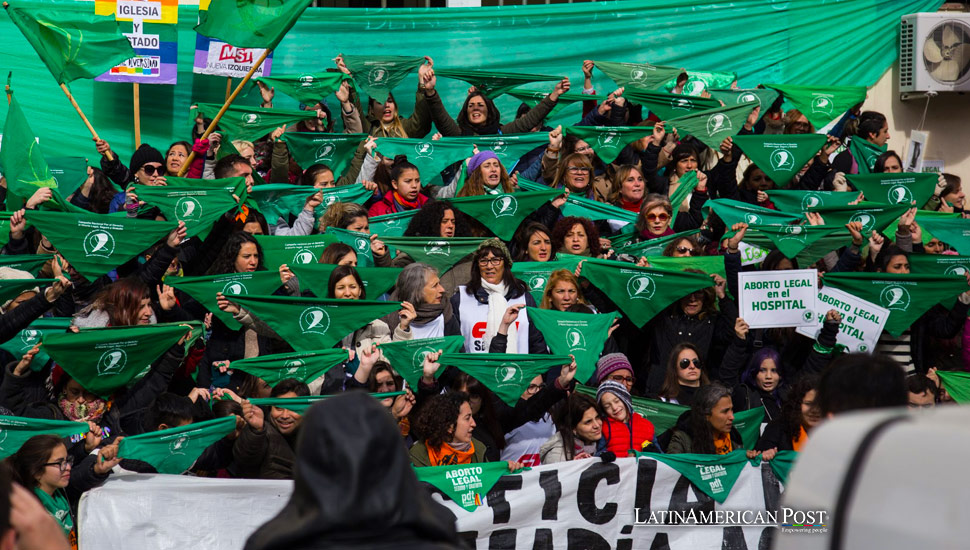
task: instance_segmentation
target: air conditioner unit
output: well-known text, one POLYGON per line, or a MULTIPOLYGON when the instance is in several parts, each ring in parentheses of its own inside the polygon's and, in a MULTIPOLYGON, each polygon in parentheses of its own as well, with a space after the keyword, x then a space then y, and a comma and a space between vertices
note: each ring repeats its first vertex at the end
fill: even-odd
POLYGON ((899 60, 899 92, 956 91, 970 91, 970 14, 941 12, 937 13, 921 13, 906 15, 901 18, 899 60))

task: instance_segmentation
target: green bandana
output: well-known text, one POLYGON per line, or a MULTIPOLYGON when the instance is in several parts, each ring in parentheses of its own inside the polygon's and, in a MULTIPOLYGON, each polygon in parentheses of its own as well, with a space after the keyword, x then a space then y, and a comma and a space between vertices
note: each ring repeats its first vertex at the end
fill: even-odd
POLYGON ((963 276, 970 271, 970 256, 943 255, 941 254, 911 254, 908 258, 912 273, 940 275, 956 275, 963 276))
MULTIPOLYGON (((246 178, 242 177, 234 177, 206 180, 202 180, 190 178, 166 177, 166 187, 171 188, 200 188, 200 181, 205 183, 204 188, 220 188, 230 192, 240 199, 240 203, 245 202, 248 197, 248 193, 246 185, 246 178)), ((220 151, 225 148, 227 144, 231 147, 231 143, 225 137, 220 151)), ((254 178, 259 174, 253 173, 254 178)))
POLYGON ((239 48, 256 48, 275 49, 278 44, 310 3, 310 0, 276 0, 272 2, 230 1, 212 2, 207 10, 199 10, 199 24, 194 28, 199 34, 220 40, 239 48))
MULTIPOLYGON (((219 123, 220 128, 237 140, 255 141, 270 133, 281 126, 288 126, 311 118, 315 118, 316 114, 312 111, 276 109, 231 105, 227 110, 219 123)), ((191 111, 191 119, 194 123, 196 116, 214 117, 223 106, 218 104, 198 103, 198 108, 191 111)))
MULTIPOLYGON (((45 335, 65 332, 72 322, 72 318, 39 318, 10 339, 0 344, 0 348, 18 359, 34 346, 39 343, 45 335)), ((50 358, 42 346, 30 364, 31 371, 39 372, 50 358)))
POLYGON ((795 214, 830 206, 847 206, 858 198, 858 193, 849 191, 844 192, 828 191, 774 190, 765 191, 771 200, 780 211, 795 214))
MULTIPOLYGON (((783 485, 786 484, 792 467, 800 454, 796 451, 784 450, 777 452, 773 459, 769 463, 771 469, 775 476, 783 485)), ((760 461, 760 456, 756 458, 760 461)))
POLYGON ((493 99, 519 86, 535 82, 552 81, 558 82, 565 77, 557 76, 488 71, 469 68, 453 68, 451 69, 435 69, 435 76, 462 80, 474 86, 488 98, 493 99))
POLYGON ((358 87, 375 100, 382 102, 395 87, 409 74, 425 63, 424 57, 404 56, 350 55, 342 55, 345 63, 358 87))
POLYGON ((365 300, 334 300, 300 297, 274 296, 233 295, 228 298, 248 310, 272 328, 297 351, 312 351, 330 348, 348 335, 375 320, 400 309, 401 302, 365 300))
MULTIPOLYGON (((289 410, 301 415, 305 414, 308 409, 315 404, 337 394, 326 395, 286 398, 255 398, 249 400, 251 404, 262 407, 275 407, 289 410)), ((403 390, 394 392, 374 393, 367 394, 372 397, 379 400, 406 394, 403 390)))
POLYGON ((530 292, 536 300, 536 303, 540 303, 546 285, 552 272, 557 270, 564 269, 573 273, 580 260, 580 259, 572 257, 565 259, 560 259, 544 262, 514 262, 511 269, 512 274, 522 280, 529 286, 530 292))
POLYGON ((399 155, 406 155, 408 161, 416 166, 423 181, 429 182, 443 170, 450 165, 473 156, 473 145, 465 140, 453 141, 457 138, 442 138, 438 140, 428 140, 401 138, 381 138, 377 139, 377 152, 386 157, 392 159, 399 155))
POLYGON ((36 277, 46 263, 52 259, 53 255, 43 254, 34 255, 30 254, 19 255, 21 254, 0 255, 0 267, 8 267, 28 272, 36 277))
MULTIPOLYGON (((935 237, 925 226, 928 220, 932 225, 934 221, 953 220, 961 218, 961 213, 948 213, 926 210, 917 210, 916 215, 914 219, 916 223, 920 225, 922 229, 922 243, 925 245, 935 237)), ((895 235, 898 228, 898 219, 889 224, 883 232, 887 235, 895 235)), ((970 237, 970 231, 968 231, 965 236, 970 237)))
POLYGON ((495 484, 502 476, 510 473, 508 463, 502 462, 450 465, 414 468, 414 472, 419 481, 430 484, 441 491, 450 499, 469 512, 473 512, 476 508, 484 503, 484 498, 495 484))
POLYGON ((0 282, 0 305, 17 297, 24 292, 28 291, 32 291, 36 288, 41 289, 57 280, 55 279, 32 279, 5 279, 0 282))
POLYGON ((637 456, 651 458, 664 463, 677 471, 689 480, 698 489, 720 503, 725 501, 743 469, 748 463, 745 450, 741 449, 732 452, 726 455, 637 453, 637 456))
MULTIPOLYGON (((606 100, 609 96, 590 94, 580 94, 568 93, 561 94, 556 104, 550 112, 546 119, 554 117, 563 109, 577 102, 588 101, 593 101, 600 102, 606 100)), ((521 101, 531 108, 533 108, 541 102, 550 92, 519 89, 513 89, 505 93, 521 101)))
POLYGON ((604 260, 591 259, 583 263, 582 276, 606 294, 628 317, 636 326, 641 327, 670 304, 695 291, 714 286, 713 280, 709 276, 688 272, 678 272, 639 267, 631 264, 604 260))
MULTIPOLYGON (((615 249, 616 254, 627 254, 638 258, 642 256, 657 256, 662 255, 664 250, 668 244, 699 233, 700 229, 695 229, 657 238, 624 244, 615 249)), ((617 246, 616 241, 613 245, 617 246)))
POLYGON ((355 153, 360 144, 367 138, 367 134, 341 134, 306 132, 288 132, 281 135, 281 140, 286 143, 290 153, 299 166, 305 170, 316 164, 322 164, 330 167, 336 178, 341 177, 352 162, 355 153))
POLYGON ((779 95, 777 91, 766 88, 744 89, 723 89, 707 89, 713 99, 721 101, 726 105, 738 104, 754 102, 761 108, 759 118, 764 116, 768 110, 774 103, 779 95))
MULTIPOLYGON (((777 250, 781 251, 786 258, 795 258, 804 250, 822 238, 837 233, 843 234, 842 238, 847 239, 844 244, 848 244, 847 231, 843 226, 836 226, 824 225, 820 226, 802 225, 786 225, 782 226, 762 225, 754 225, 749 227, 749 231, 756 231, 768 238, 777 250)), ((834 249, 828 248, 829 252, 834 249)), ((745 238, 747 241, 747 232, 745 238)), ((757 242, 753 243, 759 246, 757 242)))
POLYGON ((242 325, 236 321, 230 313, 225 312, 218 308, 217 293, 230 294, 247 294, 268 295, 276 291, 282 285, 278 272, 274 271, 256 271, 193 277, 166 277, 165 283, 186 293, 201 304, 231 330, 239 330, 242 325))
POLYGON ((808 161, 814 157, 826 142, 827 136, 819 134, 789 134, 780 136, 774 135, 740 135, 735 137, 733 141, 752 161, 759 168, 780 187, 786 186, 808 161))
POLYGON ((326 234, 335 237, 338 241, 348 245, 357 253, 357 265, 363 267, 372 267, 375 265, 371 248, 370 234, 342 229, 331 226, 327 228, 326 234))
POLYGON ((45 509, 57 522, 69 540, 72 538, 71 532, 74 530, 74 521, 71 515, 71 509, 64 489, 56 489, 53 495, 48 494, 38 486, 33 489, 34 495, 38 498, 45 509))
POLYGON ((711 210, 724 222, 728 230, 723 238, 728 238, 735 233, 730 229, 734 224, 742 222, 752 225, 785 225, 801 222, 805 218, 800 215, 788 214, 739 201, 730 199, 717 199, 706 201, 702 209, 709 215, 711 210))
MULTIPOLYGON (((548 134, 541 132, 532 132, 523 134, 506 134, 491 136, 471 136, 446 138, 449 143, 465 143, 471 146, 476 146, 480 152, 488 150, 494 152, 504 166, 511 172, 513 166, 519 159, 538 147, 548 144, 548 134)), ((440 143, 439 139, 435 144, 440 143)))
POLYGON ((965 404, 970 403, 970 373, 954 371, 948 371, 936 370, 937 373, 943 386, 954 401, 960 404, 965 404))
MULTIPOLYGON (((737 74, 733 72, 703 71, 684 70, 688 75, 688 79, 683 88, 683 94, 689 96, 700 96, 703 91, 713 88, 729 88, 737 79, 737 74)), ((673 90, 676 86, 676 77, 667 81, 662 87, 668 91, 673 90)))
POLYGON ((612 163, 619 155, 623 148, 641 138, 652 135, 654 128, 646 126, 572 126, 564 128, 565 133, 580 138, 589 144, 604 163, 612 163))
POLYGON ((765 84, 766 87, 774 89, 781 93, 787 102, 791 103, 798 110, 817 128, 822 128, 845 113, 848 109, 865 100, 867 91, 866 86, 808 86, 765 84))
POLYGON ((234 431, 236 427, 236 415, 190 424, 185 426, 149 432, 134 436, 125 437, 119 444, 118 456, 128 459, 144 461, 153 466, 160 474, 180 474, 190 469, 201 454, 210 446, 234 431))
POLYGON ((42 337, 42 346, 52 359, 85 389, 107 399, 115 390, 132 382, 146 374, 153 362, 174 345, 192 328, 194 338, 199 323, 166 323, 162 324, 86 329, 78 333, 71 332, 47 334, 42 337))
POLYGON ((314 263, 318 262, 322 253, 326 247, 339 241, 332 235, 323 235, 318 234, 306 236, 276 236, 254 235, 264 255, 264 263, 268 270, 275 271, 283 264, 290 266, 314 263))
POLYGON ((970 255, 970 219, 958 218, 944 218, 928 217, 920 221, 920 214, 918 213, 916 218, 918 223, 922 224, 924 231, 924 242, 929 242, 925 239, 927 231, 933 236, 956 249, 961 254, 966 255, 970 255))
POLYGON ((318 217, 323 215, 327 208, 337 202, 352 202, 358 204, 364 204, 373 196, 373 192, 368 190, 361 184, 354 184, 322 189, 318 189, 304 185, 276 184, 254 186, 251 196, 257 205, 257 209, 269 220, 286 219, 289 215, 297 216, 304 210, 307 198, 318 192, 322 192, 322 202, 314 211, 314 216, 318 217))
MULTIPOLYGON (((464 337, 460 335, 407 340, 379 344, 379 350, 392 366, 402 377, 412 389, 416 391, 423 373, 423 363, 426 355, 440 350, 446 353, 459 353, 464 347, 464 337)), ((435 378, 439 377, 445 370, 443 366, 434 374, 435 378)))
POLYGON ((708 274, 716 273, 726 278, 726 274, 724 262, 724 257, 720 255, 712 256, 696 256, 674 257, 659 255, 646 255, 650 267, 672 271, 682 271, 686 269, 698 269, 708 274))
POLYGON ((136 256, 163 238, 176 227, 175 223, 107 215, 34 211, 27 211, 26 216, 28 221, 36 226, 79 273, 90 281, 94 280, 136 256))
POLYGON ((717 99, 711 98, 691 97, 687 95, 674 94, 656 91, 651 91, 631 88, 624 91, 623 95, 627 100, 641 105, 661 120, 673 119, 693 112, 706 110, 721 107, 721 103, 717 99))
POLYGON ((38 435, 49 434, 64 438, 80 434, 86 434, 89 430, 88 422, 76 422, 12 416, 0 416, 0 458, 5 458, 17 452, 24 443, 32 437, 38 435))
POLYGON ((696 112, 667 121, 665 125, 668 130, 672 127, 677 129, 680 136, 692 135, 709 147, 717 150, 724 139, 735 135, 741 130, 748 116, 757 105, 753 103, 743 103, 696 112))
POLYGON ((213 225, 225 213, 236 209, 238 205, 230 192, 220 187, 205 187, 169 189, 165 186, 137 186, 136 191, 139 198, 148 204, 158 207, 168 221, 184 221, 188 237, 199 236, 202 240, 208 235, 213 225))
MULTIPOLYGON (((609 204, 577 196, 576 194, 570 194, 565 203, 560 210, 564 216, 572 216, 588 218, 593 221, 602 220, 616 220, 632 224, 636 222, 637 214, 609 204)), ((518 182, 520 188, 530 191, 549 190, 548 186, 520 178, 518 182)))
POLYGON ((912 326, 917 319, 936 304, 970 289, 964 277, 955 275, 901 274, 878 273, 828 273, 824 279, 826 286, 831 286, 888 309, 890 314, 884 330, 897 337, 912 326))
POLYGON ((620 87, 631 89, 656 90, 660 88, 671 79, 675 79, 684 72, 681 68, 654 65, 647 63, 629 63, 598 61, 594 61, 594 65, 616 83, 620 87))
POLYGON ((314 105, 336 91, 344 80, 350 80, 349 76, 341 72, 317 72, 286 75, 260 76, 255 76, 250 79, 254 82, 251 90, 256 88, 255 82, 262 82, 268 87, 274 88, 304 104, 314 105))
MULTIPOLYGON (((309 264, 292 265, 292 269, 299 278, 301 289, 310 289, 317 297, 325 298, 327 294, 330 275, 338 266, 333 264, 326 264, 317 263, 309 264)), ((356 269, 362 280, 368 296, 374 299, 390 291, 395 285, 402 269, 389 267, 357 267, 356 269)))
POLYGON ((680 208, 697 186, 699 182, 696 170, 687 172, 679 178, 677 187, 669 198, 673 208, 673 215, 670 222, 670 227, 673 227, 680 211, 680 208))
POLYGON ((321 377, 332 368, 349 360, 349 352, 345 348, 332 349, 269 355, 264 355, 231 362, 231 369, 240 370, 263 380, 270 386, 274 386, 284 379, 295 379, 307 384, 321 377))
POLYGON ((862 223, 862 235, 870 235, 873 230, 879 232, 883 230, 908 210, 912 206, 903 204, 897 205, 891 205, 872 202, 862 202, 855 205, 840 207, 835 206, 816 208, 815 212, 821 215, 826 225, 835 226, 843 226, 847 223, 857 221, 862 223))
MULTIPOLYGON (((631 397, 634 411, 650 421, 654 426, 655 434, 660 434, 674 427, 679 417, 691 408, 685 406, 656 400, 637 397, 631 397)), ((576 384, 576 391, 580 393, 596 399, 597 388, 576 384)))
POLYGON ((572 360, 568 355, 512 354, 489 353, 479 354, 456 353, 444 353, 439 359, 439 363, 444 366, 453 366, 468 374, 483 384, 508 405, 514 407, 534 377, 544 375, 550 368, 570 364, 572 360))
MULTIPOLYGON (((833 230, 824 234, 803 248, 794 256, 785 256, 795 260, 801 266, 810 266, 829 253, 849 244, 851 240, 851 235, 844 227, 832 226, 817 226, 833 230)), ((763 249, 766 255, 768 250, 777 248, 776 240, 783 241, 778 236, 772 239, 770 234, 763 231, 749 229, 741 243, 763 249)), ((788 246, 799 245, 798 241, 793 240, 788 242, 788 246)))
POLYGON ((735 417, 733 427, 738 430, 741 436, 744 447, 753 448, 756 444, 761 434, 761 426, 764 421, 765 411, 764 406, 735 413, 735 417))
POLYGON ((52 176, 57 184, 57 188, 64 197, 69 196, 76 191, 87 180, 87 159, 83 157, 48 157, 47 160, 52 176))
POLYGON ((8 192, 25 200, 29 198, 41 187, 57 188, 57 184, 51 172, 25 116, 21 110, 18 101, 14 97, 9 105, 0 145, 0 165, 6 178, 8 192))
POLYGON ((526 309, 529 319, 543 335, 546 343, 552 352, 559 355, 573 355, 577 363, 576 380, 586 381, 596 372, 596 365, 608 336, 608 332, 614 321, 619 316, 618 312, 594 314, 564 312, 528 307, 526 309))
POLYGON ((530 215, 537 211, 541 206, 563 193, 559 189, 548 189, 544 191, 519 192, 512 194, 486 195, 451 199, 450 203, 456 208, 470 217, 479 221, 501 239, 507 241, 511 240, 520 224, 530 215))
POLYGON ((382 240, 386 237, 399 237, 403 236, 411 220, 420 209, 414 209, 406 211, 372 217, 369 220, 370 229, 374 234, 378 234, 382 240))
POLYGON ((441 273, 445 272, 464 258, 475 251, 481 243, 482 239, 474 237, 440 238, 414 237, 380 237, 384 243, 406 253, 417 262, 429 264, 441 273))
POLYGON ((872 174, 846 174, 847 181, 857 189, 863 192, 866 201, 922 207, 934 192, 937 180, 937 174, 931 173, 874 173, 872 174))
POLYGON ((854 158, 855 158, 859 174, 869 174, 873 172, 877 158, 888 150, 888 145, 877 146, 858 136, 856 136, 850 139, 848 148, 854 158))

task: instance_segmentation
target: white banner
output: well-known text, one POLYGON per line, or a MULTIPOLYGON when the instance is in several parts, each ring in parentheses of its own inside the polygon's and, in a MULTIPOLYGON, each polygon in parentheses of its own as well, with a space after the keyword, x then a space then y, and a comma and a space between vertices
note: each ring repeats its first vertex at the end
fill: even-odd
POLYGON ((754 265, 762 263, 765 258, 770 251, 768 250, 754 245, 750 245, 742 241, 739 244, 739 250, 742 260, 742 266, 754 265))
POLYGON ((739 299, 739 314, 752 329, 759 328, 809 326, 814 324, 817 295, 817 270, 813 269, 791 270, 741 272, 738 277, 739 299))
MULTIPOLYGON (((685 549, 760 548, 770 526, 648 526, 635 523, 648 521, 652 511, 686 512, 749 511, 754 513, 779 510, 781 488, 767 462, 758 467, 745 465, 724 504, 718 504, 669 466, 652 459, 625 458, 609 464, 593 459, 536 467, 520 474, 503 476, 487 495, 484 505, 469 513, 435 489, 431 497, 455 514, 458 532, 471 548, 590 550, 667 548, 671 550, 685 549)), ((251 533, 283 507, 292 491, 292 482, 193 478, 188 476, 134 475, 113 477, 102 486, 82 496, 79 519, 80 550, 181 550, 185 548, 204 548, 208 550, 240 550, 251 533)))
POLYGON ((843 314, 836 343, 843 345, 851 352, 861 352, 872 353, 890 315, 889 310, 846 292, 830 287, 823 287, 818 294, 815 325, 806 327, 799 327, 796 332, 815 339, 821 329, 826 313, 833 308, 843 314))

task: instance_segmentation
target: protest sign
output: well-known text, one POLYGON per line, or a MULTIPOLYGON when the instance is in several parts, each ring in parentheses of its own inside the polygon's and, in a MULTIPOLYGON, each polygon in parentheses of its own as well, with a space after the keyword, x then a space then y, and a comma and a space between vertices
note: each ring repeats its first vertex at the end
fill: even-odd
POLYGON ((95 15, 114 15, 124 34, 128 39, 136 55, 111 68, 94 80, 108 82, 126 82, 152 84, 177 84, 177 42, 178 0, 150 0, 144 1, 122 0, 95 0, 95 15))
POLYGON ((818 272, 814 269, 798 270, 744 272, 738 275, 740 317, 744 319, 751 328, 793 327, 813 325, 816 309, 818 272))
POLYGON ((843 346, 850 352, 863 352, 872 353, 889 317, 889 310, 848 293, 831 287, 824 287, 819 290, 814 325, 798 327, 795 331, 816 340, 821 329, 827 312, 834 309, 841 313, 842 318, 836 344, 843 346))

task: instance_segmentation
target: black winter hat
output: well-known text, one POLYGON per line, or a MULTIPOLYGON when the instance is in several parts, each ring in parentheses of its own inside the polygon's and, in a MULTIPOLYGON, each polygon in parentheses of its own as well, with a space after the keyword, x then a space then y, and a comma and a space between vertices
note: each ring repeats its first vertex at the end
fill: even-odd
POLYGON ((129 166, 130 171, 134 174, 146 164, 150 162, 155 162, 160 163, 164 168, 165 160, 162 154, 156 149, 147 144, 143 144, 133 153, 129 166))

